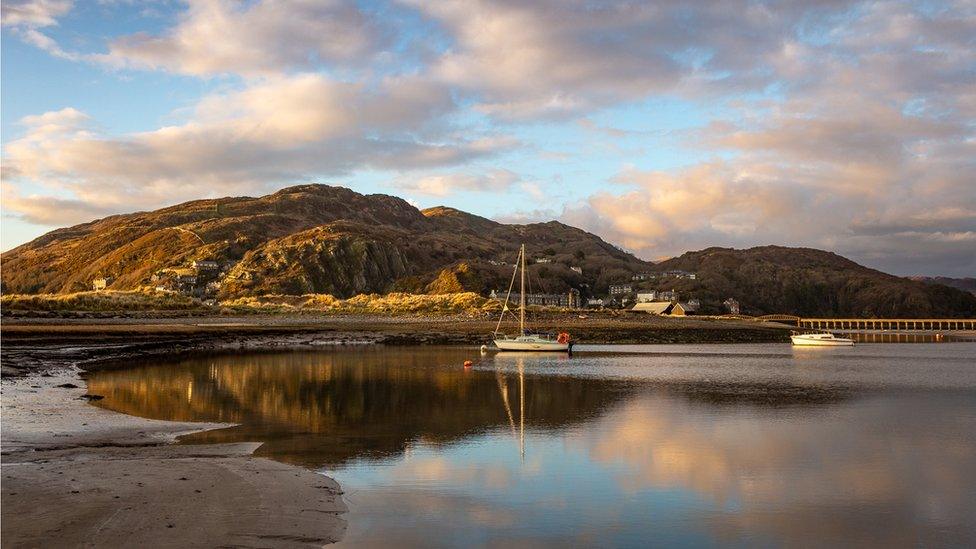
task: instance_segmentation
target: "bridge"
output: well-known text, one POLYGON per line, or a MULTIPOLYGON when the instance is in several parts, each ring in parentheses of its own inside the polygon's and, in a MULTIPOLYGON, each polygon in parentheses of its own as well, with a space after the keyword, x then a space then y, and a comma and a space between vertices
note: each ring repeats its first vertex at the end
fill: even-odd
POLYGON ((876 319, 854 318, 803 318, 793 315, 778 314, 759 316, 756 320, 767 322, 779 322, 795 324, 799 327, 813 329, 864 330, 941 331, 976 330, 976 319, 876 319))
POLYGON ((798 327, 817 329, 885 330, 932 330, 937 331, 976 330, 976 319, 872 319, 850 318, 799 318, 798 327))
POLYGON ((879 330, 922 331, 945 331, 976 330, 976 319, 876 319, 854 318, 803 318, 795 315, 781 314, 773 314, 755 317, 744 315, 724 315, 716 318, 758 321, 762 322, 775 322, 792 324, 802 328, 829 330, 879 330))

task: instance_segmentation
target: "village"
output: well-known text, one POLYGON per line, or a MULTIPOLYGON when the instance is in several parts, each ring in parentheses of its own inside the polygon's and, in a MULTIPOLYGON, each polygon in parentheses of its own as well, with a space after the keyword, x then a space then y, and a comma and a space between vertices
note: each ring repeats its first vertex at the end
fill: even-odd
MULTIPOLYGON (((695 315, 701 307, 701 301, 693 296, 683 296, 676 290, 660 290, 647 288, 657 283, 678 280, 697 280, 697 273, 679 270, 656 272, 642 272, 631 275, 630 282, 610 284, 605 294, 584 296, 580 289, 574 288, 562 293, 525 293, 526 306, 579 310, 619 310, 656 315, 679 316, 695 315)), ((237 261, 192 260, 187 266, 164 268, 153 273, 150 278, 153 289, 159 292, 175 293, 199 299, 208 305, 216 305, 223 280, 227 278, 237 261)), ((521 297, 516 291, 507 295, 505 291, 496 289, 489 292, 488 297, 501 301, 507 298, 510 303, 520 303, 521 297)), ((113 277, 96 277, 92 282, 92 290, 99 291, 109 289, 114 281, 113 277)), ((738 301, 730 297, 723 302, 724 312, 730 315, 740 315, 740 309, 738 301)), ((550 264, 551 260, 545 257, 533 258, 533 264, 550 264)), ((489 260, 492 266, 510 266, 505 261, 489 260)), ((572 265, 569 270, 582 275, 582 267, 572 265)))

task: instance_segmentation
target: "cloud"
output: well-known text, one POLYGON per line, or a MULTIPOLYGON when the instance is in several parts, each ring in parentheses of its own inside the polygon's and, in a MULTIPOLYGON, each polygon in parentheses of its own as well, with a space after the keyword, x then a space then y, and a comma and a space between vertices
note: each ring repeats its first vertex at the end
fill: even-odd
POLYGON ((404 191, 434 196, 448 196, 460 191, 471 192, 488 192, 503 193, 509 191, 515 183, 519 181, 519 176, 513 172, 503 169, 494 169, 478 175, 459 173, 435 174, 397 180, 394 185, 404 191))
POLYGON ((37 28, 57 25, 57 19, 70 11, 73 6, 73 0, 5 0, 0 7, 0 22, 3 26, 16 27, 37 28))
MULTIPOLYGON (((371 168, 401 170, 393 184, 408 192, 440 196, 459 191, 539 194, 542 189, 507 172, 463 165, 517 145, 511 139, 492 136, 543 122, 576 120, 586 140, 541 144, 544 133, 522 132, 542 151, 558 147, 562 168, 577 174, 605 173, 607 151, 645 169, 621 169, 615 184, 563 210, 562 217, 651 258, 712 245, 798 244, 831 248, 873 265, 908 274, 914 269, 969 274, 976 270, 973 176, 976 171, 976 65, 972 57, 976 10, 968 0, 931 3, 831 1, 651 3, 575 0, 455 0, 367 4, 351 2, 190 0, 169 28, 110 39, 104 53, 67 52, 42 31, 72 10, 70 1, 4 2, 3 23, 21 38, 59 57, 134 69, 159 70, 202 77, 227 74, 243 76, 243 89, 202 97, 185 123, 122 136, 106 135, 77 110, 48 113, 49 121, 25 119, 26 135, 5 144, 4 181, 43 185, 74 200, 119 211, 212 194, 262 188, 284 182, 371 168), (674 129, 671 112, 656 118, 643 100, 678 97, 700 127, 674 129), (663 144, 679 151, 681 167, 662 171, 633 151, 663 144)), ((553 153, 539 153, 551 166, 553 153)))
POLYGON ((73 7, 73 0, 13 0, 4 2, 0 7, 0 21, 3 27, 9 28, 17 36, 25 42, 47 52, 53 56, 74 61, 82 60, 85 56, 63 50, 54 39, 38 29, 58 25, 58 19, 70 12, 73 7))
POLYGON ((379 52, 385 42, 385 31, 376 20, 359 9, 355 3, 342 0, 293 0, 245 3, 226 0, 189 0, 187 9, 174 27, 158 35, 140 33, 124 36, 112 41, 104 61, 115 65, 143 69, 156 69, 192 75, 206 75, 226 73, 249 75, 278 74, 296 69, 307 70, 317 66, 362 65, 365 59, 379 52))
POLYGON ((867 264, 901 274, 939 272, 965 275, 976 271, 976 195, 973 191, 976 157, 974 64, 971 55, 972 36, 976 35, 976 16, 965 8, 923 11, 902 3, 868 4, 820 30, 833 40, 815 43, 790 40, 767 54, 764 60, 780 83, 777 96, 729 101, 729 108, 704 127, 685 133, 682 145, 712 158, 671 171, 623 170, 616 178, 627 190, 594 194, 581 206, 567 208, 561 216, 653 259, 714 245, 742 247, 770 243, 816 246, 834 250, 867 264))
MULTIPOLYGON (((502 139, 465 140, 452 134, 441 119, 455 108, 452 99, 445 89, 414 79, 385 79, 376 89, 357 83, 336 82, 316 73, 265 80, 238 91, 206 97, 197 104, 190 122, 117 137, 102 134, 85 114, 70 108, 22 119, 26 135, 5 145, 5 183, 29 182, 40 184, 87 205, 93 211, 129 211, 204 196, 237 194, 320 176, 344 174, 357 169, 415 169, 447 166, 494 153, 510 145, 502 139)), ((32 202, 12 201, 5 206, 22 215, 59 224, 77 220, 73 213, 60 219, 57 207, 46 213, 38 211, 45 204, 56 206, 56 202, 44 197, 31 197, 32 202)))
POLYGON ((653 94, 710 89, 757 89, 772 82, 774 76, 765 63, 768 53, 776 51, 804 18, 816 14, 818 7, 788 2, 773 6, 752 2, 649 3, 548 0, 525 2, 481 0, 450 0, 442 2, 409 2, 443 28, 453 42, 432 67, 435 75, 479 97, 478 110, 503 121, 572 116, 617 103, 641 101, 653 94))
POLYGON ((5 185, 3 195, 4 209, 17 212, 20 218, 30 223, 45 225, 72 224, 82 223, 96 218, 103 217, 114 212, 110 209, 103 208, 84 201, 50 196, 34 195, 20 196, 18 192, 5 185))

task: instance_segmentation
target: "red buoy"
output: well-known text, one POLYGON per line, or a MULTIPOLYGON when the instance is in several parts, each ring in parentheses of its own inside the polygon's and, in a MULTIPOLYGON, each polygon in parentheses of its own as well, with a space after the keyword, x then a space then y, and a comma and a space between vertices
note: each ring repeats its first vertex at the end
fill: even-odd
POLYGON ((473 361, 470 360, 466 360, 463 364, 464 367, 467 368, 471 368, 473 365, 473 361))

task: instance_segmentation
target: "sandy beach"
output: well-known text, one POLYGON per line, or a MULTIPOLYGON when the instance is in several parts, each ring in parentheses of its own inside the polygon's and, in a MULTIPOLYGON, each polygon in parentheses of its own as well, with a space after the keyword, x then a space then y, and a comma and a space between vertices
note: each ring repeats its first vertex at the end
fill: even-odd
POLYGON ((138 547, 142 546, 173 547, 254 546, 299 547, 320 546, 340 539, 345 529, 344 507, 337 482, 308 470, 251 455, 261 443, 198 445, 172 445, 178 435, 226 425, 156 421, 123 415, 90 406, 84 398, 84 383, 75 367, 3 380, 2 477, 3 547, 60 546, 138 547))

